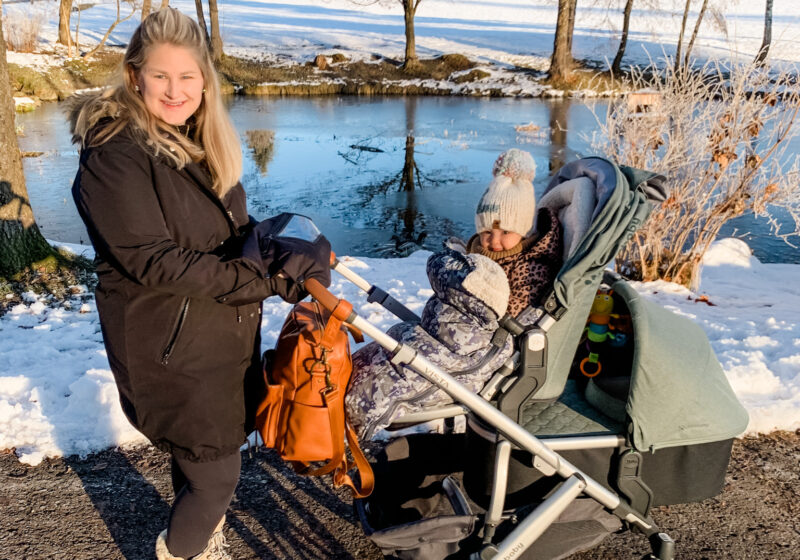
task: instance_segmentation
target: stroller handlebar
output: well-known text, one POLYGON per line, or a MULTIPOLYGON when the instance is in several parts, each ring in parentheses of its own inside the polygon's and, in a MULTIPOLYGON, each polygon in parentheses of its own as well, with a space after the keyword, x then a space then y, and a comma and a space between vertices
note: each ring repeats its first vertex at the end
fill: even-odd
MULTIPOLYGON (((334 313, 338 306, 341 300, 334 295, 322 284, 314 278, 310 278, 304 281, 304 287, 314 299, 316 299, 321 305, 332 313, 334 313)), ((351 322, 349 317, 350 313, 348 313, 348 317, 336 317, 341 320, 351 322)), ((349 304, 348 307, 353 308, 349 304)))

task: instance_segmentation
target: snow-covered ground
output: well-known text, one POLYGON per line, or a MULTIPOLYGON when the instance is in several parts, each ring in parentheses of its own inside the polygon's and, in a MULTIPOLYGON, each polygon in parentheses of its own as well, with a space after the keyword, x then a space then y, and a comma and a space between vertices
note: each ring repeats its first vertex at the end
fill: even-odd
MULTIPOLYGON (((15 447, 22 461, 35 464, 47 456, 82 453, 145 441, 124 419, 106 358, 95 305, 89 294, 78 293, 70 303, 51 306, 33 293, 0 320, 0 449, 15 447)), ((678 285, 660 282, 637 285, 639 292, 676 312, 691 317, 705 329, 733 387, 751 415, 748 433, 800 428, 800 265, 761 264, 741 241, 723 239, 706 255, 701 290, 707 302, 678 285)), ((404 49, 403 18, 397 1, 358 6, 357 0, 284 0, 278 4, 259 0, 230 0, 219 4, 222 32, 227 51, 291 62, 307 61, 317 53, 343 52, 352 58, 369 60, 373 54, 400 59, 404 49)), ((555 0, 423 0, 416 16, 417 48, 422 57, 458 52, 486 63, 547 68, 556 14, 555 0)), ((708 16, 694 48, 698 56, 752 57, 760 46, 763 26, 763 2, 725 0, 724 27, 708 16)), ((348 259, 349 265, 417 311, 431 294, 423 269, 428 253, 421 252, 404 259, 348 259)), ((627 61, 641 63, 674 51, 680 21, 667 8, 684 2, 665 0, 662 10, 635 10, 627 61)), ((602 60, 614 57, 622 15, 579 1, 574 44, 576 57, 602 60)), ((797 0, 775 0, 772 61, 783 64, 800 61, 800 5, 797 0)), ((81 11, 81 44, 96 43, 114 18, 116 3, 106 2, 81 11)), ((357 312, 384 329, 396 320, 376 304, 367 304, 354 286, 337 277, 332 291, 356 303, 357 312)), ((57 2, 4 3, 3 12, 41 10, 45 18, 42 37, 45 48, 56 39, 57 2)), ((270 300, 265 306, 263 333, 264 347, 273 345, 290 305, 270 300)), ((52 64, 55 57, 8 52, 9 61, 32 66, 52 64)), ((110 44, 124 44, 137 24, 138 16, 118 26, 110 38, 110 44)), ((174 0, 170 4, 193 16, 194 2, 174 0)))
MULTIPOLYGON (((33 293, 0 319, 0 449, 15 448, 21 460, 34 465, 49 455, 83 454, 113 446, 141 443, 146 440, 129 425, 121 410, 114 381, 107 362, 94 300, 83 289, 70 303, 51 306, 33 293)), ((735 392, 751 415, 747 433, 769 432, 777 429, 794 430, 800 426, 800 265, 763 264, 750 255, 749 248, 740 240, 728 239, 717 242, 705 257, 700 295, 675 284, 660 282, 636 284, 638 292, 675 312, 692 318, 704 328, 735 392)), ((404 259, 344 258, 345 264, 419 313, 432 292, 425 276, 425 262, 430 253, 420 251, 404 259)), ((341 277, 335 274, 332 292, 353 302, 357 313, 384 329, 398 320, 377 304, 366 303, 363 293, 341 277)), ((275 299, 265 301, 262 332, 264 349, 273 346, 290 305, 275 299)), ((72 245, 72 249, 91 257, 91 248, 72 245)))
MULTIPOLYGON (((285 0, 275 3, 264 0, 227 0, 219 4, 221 32, 228 52, 293 62, 306 61, 321 52, 342 52, 356 59, 368 59, 374 54, 401 60, 405 43, 402 8, 398 0, 285 0)), ((556 0, 422 0, 415 19, 417 49, 420 56, 431 57, 446 53, 460 53, 478 61, 546 69, 552 48, 557 4, 556 0)), ((738 57, 751 60, 762 44, 764 1, 711 0, 694 48, 696 56, 738 57)), ((674 53, 679 33, 683 0, 662 0, 659 9, 635 9, 632 14, 626 63, 646 64, 648 59, 674 53)), ((624 0, 578 2, 574 42, 574 56, 599 61, 612 60, 618 46, 624 0)), ((800 4, 795 0, 774 0, 772 61, 784 63, 800 61, 800 4)), ((80 13, 80 44, 96 44, 116 17, 116 2, 104 0, 80 13)), ((58 3, 42 2, 5 3, 4 12, 41 12, 45 18, 41 36, 46 49, 57 37, 58 3)), ((139 20, 138 14, 115 28, 108 44, 125 44, 139 20)), ((50 58, 9 52, 9 61, 33 66, 47 64, 50 58)), ((193 1, 173 0, 170 4, 193 17, 196 13, 193 1)), ((696 20, 697 11, 691 13, 687 27, 687 41, 696 20)), ((78 14, 73 14, 72 25, 74 30, 78 14)), ((122 3, 123 16, 129 5, 122 3)))

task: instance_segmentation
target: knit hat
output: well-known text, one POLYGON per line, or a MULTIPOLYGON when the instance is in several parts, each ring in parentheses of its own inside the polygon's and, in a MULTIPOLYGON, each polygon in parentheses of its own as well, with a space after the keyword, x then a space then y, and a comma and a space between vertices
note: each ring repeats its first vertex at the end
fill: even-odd
POLYGON ((493 165, 493 179, 481 198, 476 211, 475 222, 476 232, 489 231, 496 228, 517 233, 526 238, 534 231, 535 196, 532 182, 535 176, 536 165, 529 152, 517 149, 510 149, 500 155, 493 165))

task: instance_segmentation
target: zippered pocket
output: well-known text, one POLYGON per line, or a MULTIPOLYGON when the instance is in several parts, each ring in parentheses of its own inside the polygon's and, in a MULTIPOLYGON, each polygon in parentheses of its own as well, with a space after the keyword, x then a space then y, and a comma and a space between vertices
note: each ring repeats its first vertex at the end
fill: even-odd
POLYGON ((182 304, 181 309, 176 320, 170 337, 161 355, 161 365, 167 365, 185 322, 188 313, 190 300, 188 297, 184 297, 182 304))

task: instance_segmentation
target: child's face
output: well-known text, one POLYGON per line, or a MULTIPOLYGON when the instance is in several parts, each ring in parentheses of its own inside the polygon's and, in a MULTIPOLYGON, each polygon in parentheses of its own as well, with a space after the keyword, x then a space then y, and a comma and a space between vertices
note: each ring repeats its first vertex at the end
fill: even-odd
POLYGON ((511 249, 517 245, 522 240, 522 236, 517 233, 503 230, 498 228, 495 228, 490 231, 484 231, 479 234, 481 245, 483 249, 497 252, 511 249))

